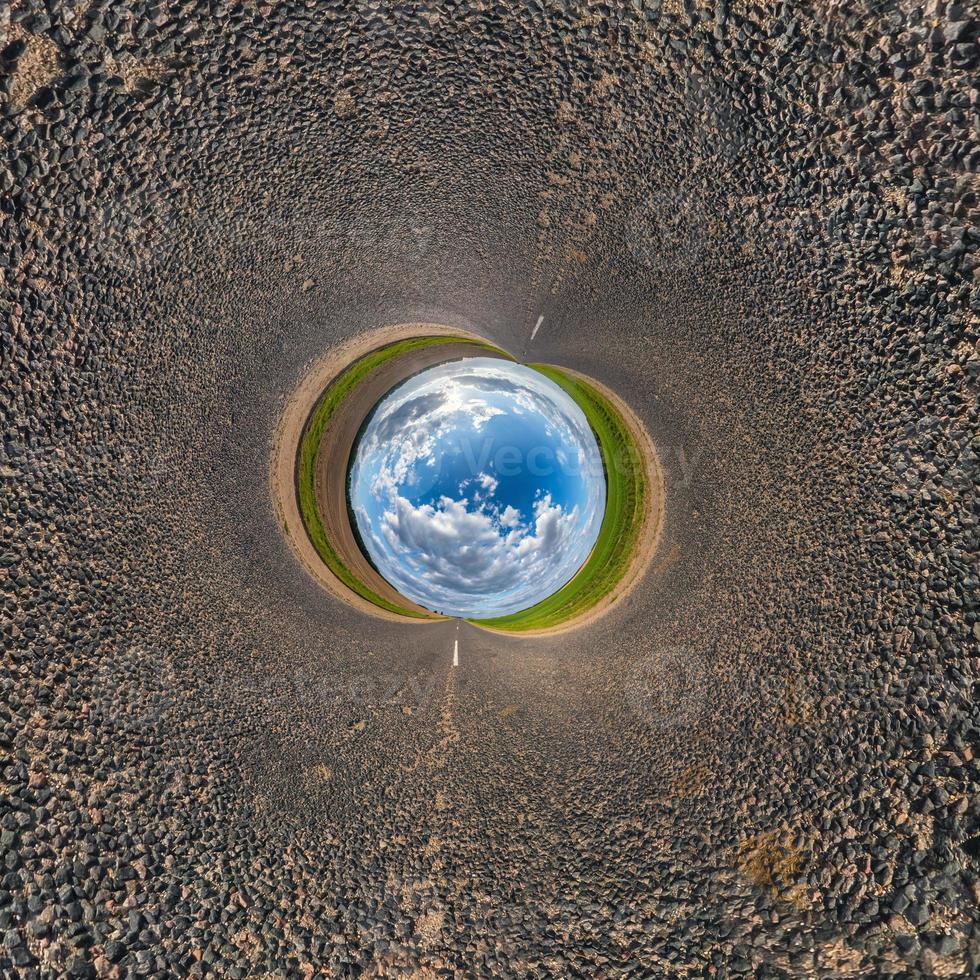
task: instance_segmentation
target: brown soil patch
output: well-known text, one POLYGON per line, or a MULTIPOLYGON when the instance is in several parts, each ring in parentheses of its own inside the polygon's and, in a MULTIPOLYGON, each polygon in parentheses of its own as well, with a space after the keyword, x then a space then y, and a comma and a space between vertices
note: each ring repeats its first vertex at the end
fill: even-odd
POLYGON ((786 888, 790 888, 795 882, 802 868, 803 860, 800 850, 795 847, 778 830, 743 840, 739 846, 736 862, 743 874, 754 884, 775 894, 786 888))
POLYGON ((118 59, 110 53, 106 52, 103 59, 107 69, 122 80, 125 90, 131 91, 138 87, 141 82, 148 81, 159 81, 167 75, 168 67, 167 62, 160 58, 149 58, 142 61, 130 55, 121 55, 118 59))
POLYGON ((22 39, 26 44, 26 48, 17 61, 10 88, 10 99, 12 104, 18 107, 24 106, 39 89, 50 84, 59 75, 58 60, 58 47, 50 38, 27 33, 17 24, 11 26, 8 37, 8 43, 22 39))

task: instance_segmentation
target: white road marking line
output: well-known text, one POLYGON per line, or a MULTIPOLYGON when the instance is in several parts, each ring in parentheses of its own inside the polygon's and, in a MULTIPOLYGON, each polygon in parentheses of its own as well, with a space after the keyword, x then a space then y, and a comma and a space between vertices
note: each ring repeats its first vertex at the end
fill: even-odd
POLYGON ((459 662, 458 657, 458 639, 454 640, 453 663, 454 667, 458 666, 459 662))
POLYGON ((530 336, 530 340, 534 341, 533 340, 540 327, 542 323, 544 318, 544 314, 540 314, 530 336))

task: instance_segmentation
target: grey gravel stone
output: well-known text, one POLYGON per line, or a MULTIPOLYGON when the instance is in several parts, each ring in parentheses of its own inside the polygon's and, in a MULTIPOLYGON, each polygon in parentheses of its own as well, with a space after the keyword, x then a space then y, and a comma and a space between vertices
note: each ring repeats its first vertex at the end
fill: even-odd
POLYGON ((931 975, 938 955, 973 971, 980 883, 980 632, 977 499, 980 355, 975 117, 977 48, 974 12, 959 4, 534 3, 151 3, 15 3, 2 51, 0 202, 0 638, 0 976, 471 976, 931 975), (666 524, 650 571, 621 604, 588 628, 551 637, 511 638, 460 626, 461 667, 450 668, 454 624, 402 626, 353 612, 319 588, 293 556, 269 503, 268 453, 285 403, 315 361, 365 328, 398 321, 466 326, 527 359, 576 367, 608 385, 643 417, 664 467, 666 524))

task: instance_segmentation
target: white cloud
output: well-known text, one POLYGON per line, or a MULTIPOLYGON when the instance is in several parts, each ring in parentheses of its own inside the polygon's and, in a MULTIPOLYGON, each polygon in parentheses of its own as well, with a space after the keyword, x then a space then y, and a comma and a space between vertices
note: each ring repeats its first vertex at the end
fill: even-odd
POLYGON ((566 559, 580 540, 578 507, 566 513, 546 495, 535 503, 533 521, 523 526, 521 513, 509 505, 498 520, 484 509, 473 509, 466 499, 441 498, 436 505, 426 504, 414 506, 403 497, 397 497, 392 508, 385 511, 381 520, 381 533, 390 551, 403 557, 406 574, 396 570, 393 585, 407 589, 433 608, 476 615, 483 606, 497 614, 526 607, 529 598, 557 590, 587 556, 587 549, 570 564, 566 559))
POLYGON ((498 481, 488 473, 482 472, 477 478, 482 488, 493 494, 496 490, 498 485, 498 481))
POLYGON ((499 522, 503 527, 515 527, 521 522, 521 513, 515 508, 508 504, 500 515, 499 522))

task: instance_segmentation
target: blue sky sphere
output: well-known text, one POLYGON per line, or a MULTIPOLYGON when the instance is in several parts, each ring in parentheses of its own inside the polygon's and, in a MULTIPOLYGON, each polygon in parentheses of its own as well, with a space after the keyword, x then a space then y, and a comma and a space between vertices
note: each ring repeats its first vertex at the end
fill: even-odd
POLYGON ((350 474, 350 501, 363 545, 378 571, 403 595, 426 607, 449 615, 473 618, 505 615, 534 605, 567 584, 587 559, 597 539, 605 507, 606 487, 599 447, 583 411, 557 384, 531 368, 495 358, 473 357, 425 369, 392 390, 374 409, 356 446, 350 474))

